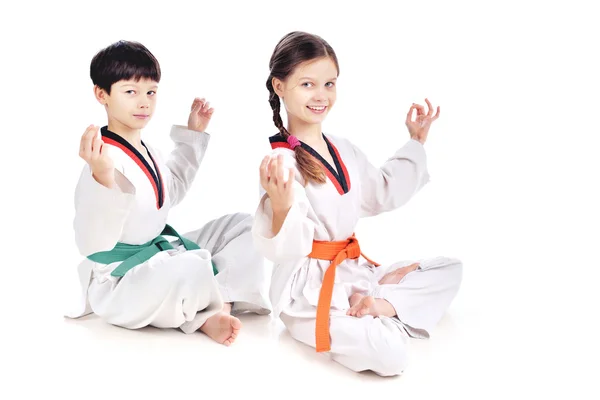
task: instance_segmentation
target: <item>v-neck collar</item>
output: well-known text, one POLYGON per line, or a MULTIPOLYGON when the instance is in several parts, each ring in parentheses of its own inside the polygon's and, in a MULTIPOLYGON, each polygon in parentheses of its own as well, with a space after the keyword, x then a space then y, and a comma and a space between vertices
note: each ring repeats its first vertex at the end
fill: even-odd
POLYGON ((153 164, 154 169, 150 166, 144 156, 132 145, 125 139, 119 135, 107 129, 107 125, 101 128, 102 138, 104 142, 119 148, 123 151, 138 165, 148 178, 155 192, 157 209, 163 208, 164 200, 164 183, 158 166, 154 158, 143 141, 141 142, 148 154, 153 164))
MULTIPOLYGON (((341 196, 349 192, 351 185, 350 179, 345 165, 337 149, 324 134, 322 134, 335 165, 335 169, 315 150, 310 146, 304 142, 300 141, 302 148, 308 152, 324 167, 326 175, 332 182, 341 196)), ((286 142, 288 141, 279 134, 270 137, 269 139, 272 149, 283 147, 291 150, 291 146, 286 142)))

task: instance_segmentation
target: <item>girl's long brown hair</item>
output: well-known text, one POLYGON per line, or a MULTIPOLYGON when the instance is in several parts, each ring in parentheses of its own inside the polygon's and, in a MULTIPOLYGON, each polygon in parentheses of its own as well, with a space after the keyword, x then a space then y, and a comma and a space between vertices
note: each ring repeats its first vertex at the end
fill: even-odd
MULTIPOLYGON (((284 36, 279 42, 275 48, 269 63, 270 73, 266 83, 269 94, 269 102, 273 111, 273 121, 281 136, 286 139, 291 135, 284 126, 280 113, 280 100, 274 89, 272 82, 273 78, 284 81, 295 69, 301 63, 323 57, 330 57, 335 64, 339 75, 339 66, 337 58, 333 49, 325 40, 316 35, 303 32, 295 31, 284 36)), ((325 173, 321 165, 301 146, 296 146, 294 150, 298 169, 306 182, 325 183, 325 173)))

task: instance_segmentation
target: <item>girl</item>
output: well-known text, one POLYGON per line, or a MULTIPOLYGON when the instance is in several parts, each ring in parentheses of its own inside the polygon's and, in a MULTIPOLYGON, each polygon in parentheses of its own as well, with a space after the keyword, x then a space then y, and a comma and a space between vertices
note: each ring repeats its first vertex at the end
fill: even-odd
POLYGON ((355 371, 371 370, 382 376, 400 375, 406 366, 408 337, 427 338, 457 293, 461 281, 462 265, 459 260, 441 257, 410 263, 400 262, 384 268, 363 255, 353 233, 359 219, 393 210, 408 202, 429 180, 424 146, 430 126, 439 116, 439 106, 434 116, 430 102, 426 100, 429 110, 415 103, 409 108, 406 123, 411 139, 395 152, 381 168, 374 167, 360 150, 346 139, 322 133, 322 123, 336 101, 336 79, 339 74, 338 60, 332 47, 320 37, 302 32, 291 32, 280 40, 272 54, 267 85, 274 123, 280 132, 269 138, 273 152, 260 165, 261 198, 253 224, 253 236, 258 250, 274 264, 270 294, 275 316, 280 316, 292 337, 323 352, 330 352, 332 359, 355 371), (280 114, 281 98, 285 107, 288 123, 284 128, 280 114))

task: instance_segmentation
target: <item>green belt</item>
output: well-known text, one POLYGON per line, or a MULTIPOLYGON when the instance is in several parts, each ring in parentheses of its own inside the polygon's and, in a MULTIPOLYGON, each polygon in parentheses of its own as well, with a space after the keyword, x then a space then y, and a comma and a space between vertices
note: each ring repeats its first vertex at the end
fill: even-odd
MULTIPOLYGON (((182 237, 170 226, 166 225, 161 234, 154 239, 146 243, 139 245, 132 245, 118 242, 112 250, 108 251, 94 253, 86 258, 96 262, 106 264, 122 261, 120 265, 112 271, 111 275, 117 277, 122 277, 127 272, 134 267, 145 262, 160 252, 165 250, 174 249, 170 242, 161 235, 175 236, 181 241, 186 250, 197 250, 201 248, 195 243, 187 239, 182 237)), ((218 272, 212 259, 213 275, 217 275, 218 272)))

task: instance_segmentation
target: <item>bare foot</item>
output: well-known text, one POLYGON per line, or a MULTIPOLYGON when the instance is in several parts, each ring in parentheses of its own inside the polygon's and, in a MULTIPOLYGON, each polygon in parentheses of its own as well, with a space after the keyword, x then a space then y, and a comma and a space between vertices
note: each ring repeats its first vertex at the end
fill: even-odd
POLYGON ((419 263, 413 263, 413 264, 403 267, 397 269, 393 271, 386 274, 379 282, 379 284, 398 284, 402 279, 406 275, 410 272, 415 271, 419 267, 419 263))
POLYGON ((209 318, 201 327, 200 330, 219 343, 229 346, 234 342, 242 326, 241 321, 237 318, 230 315, 226 312, 222 311, 209 318))
POLYGON ((393 306, 385 299, 376 299, 371 296, 364 296, 355 292, 350 298, 350 308, 347 312, 347 315, 352 316, 361 317, 365 315, 370 315, 374 317, 377 317, 381 315, 392 317, 396 315, 396 312, 393 306))
POLYGON ((356 293, 351 296, 350 301, 351 308, 347 311, 347 315, 359 317, 369 314, 376 316, 370 313, 376 311, 371 309, 374 308, 375 303, 375 299, 371 296, 364 296, 360 294, 356 293))
POLYGON ((365 296, 359 293, 355 293, 349 298, 349 303, 351 308, 360 302, 360 300, 365 296))

